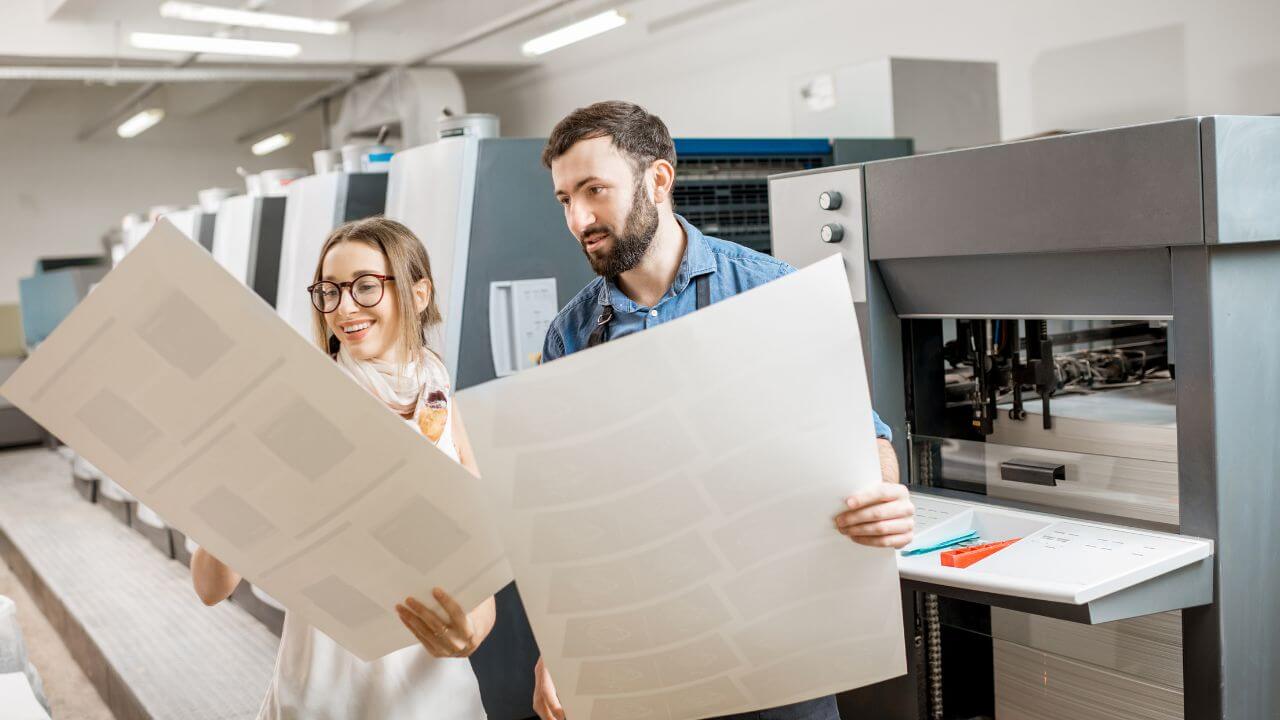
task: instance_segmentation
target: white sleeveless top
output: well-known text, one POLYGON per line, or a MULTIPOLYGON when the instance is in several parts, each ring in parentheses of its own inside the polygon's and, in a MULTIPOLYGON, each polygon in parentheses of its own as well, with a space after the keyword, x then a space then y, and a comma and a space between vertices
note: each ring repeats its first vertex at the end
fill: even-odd
MULTIPOLYGON (((418 643, 368 663, 353 655, 323 633, 287 612, 273 679, 258 716, 259 720, 390 720, 426 718, 432 720, 482 720, 486 718, 473 668, 467 658, 434 658, 418 643)), ((438 435, 437 446, 456 461, 460 458, 451 433, 452 397, 447 398, 443 432, 438 435)), ((408 423, 430 437, 429 407, 423 402, 408 423)))

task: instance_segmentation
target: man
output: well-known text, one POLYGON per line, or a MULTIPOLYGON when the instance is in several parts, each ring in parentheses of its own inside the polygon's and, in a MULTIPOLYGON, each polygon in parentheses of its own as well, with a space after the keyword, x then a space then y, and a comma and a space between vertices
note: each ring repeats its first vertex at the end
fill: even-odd
MULTIPOLYGON (((566 221, 597 277, 572 299, 551 323, 543 349, 544 362, 671 320, 794 271, 788 264, 741 246, 706 236, 674 212, 672 197, 676 160, 673 142, 663 121, 633 103, 603 102, 573 111, 554 128, 541 159, 551 170, 556 199, 563 205, 566 221)), ((884 483, 871 490, 846 499, 847 510, 835 518, 836 529, 862 545, 900 548, 912 540, 914 510, 905 487, 898 483, 898 466, 889 440, 891 431, 878 417, 874 418, 884 483)), ((833 696, 765 711, 770 720, 831 720, 839 717, 833 696)), ((534 709, 543 720, 565 718, 549 674, 540 659, 536 667, 534 709)), ((764 717, 759 713, 747 713, 744 718, 764 717)))

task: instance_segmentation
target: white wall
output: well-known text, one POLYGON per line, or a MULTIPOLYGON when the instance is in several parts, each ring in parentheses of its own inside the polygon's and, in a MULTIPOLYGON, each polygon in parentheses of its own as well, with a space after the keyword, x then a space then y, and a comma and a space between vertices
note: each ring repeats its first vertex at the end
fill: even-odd
POLYGON ((1280 113, 1280 3, 1275 0, 856 0, 715 0, 702 4, 715 9, 664 29, 649 26, 693 3, 684 0, 647 0, 630 4, 633 21, 619 30, 548 55, 543 67, 513 73, 473 76, 466 81, 469 109, 500 114, 505 136, 544 135, 569 110, 598 100, 620 98, 636 101, 662 116, 677 136, 791 136, 790 88, 797 77, 887 56, 996 61, 999 65, 1002 135, 1010 139, 1052 129, 1076 129, 1161 119, 1180 114, 1280 113))
MULTIPOLYGON (((36 86, 12 114, 0 117, 0 304, 18 302, 18 278, 30 275, 37 257, 102 253, 101 236, 130 211, 144 212, 152 205, 196 203, 196 191, 209 186, 244 187, 235 169, 239 164, 252 171, 274 167, 311 167, 310 152, 318 147, 321 133, 318 117, 307 117, 289 128, 298 136, 293 146, 263 158, 254 157, 246 144, 234 142, 235 136, 257 123, 280 115, 316 86, 260 85, 248 88, 197 114, 184 116, 174 109, 162 123, 130 141, 116 137, 113 124, 85 142, 76 142, 77 132, 137 86, 106 88, 68 84, 36 86)), ((146 104, 166 104, 164 90, 146 104)))

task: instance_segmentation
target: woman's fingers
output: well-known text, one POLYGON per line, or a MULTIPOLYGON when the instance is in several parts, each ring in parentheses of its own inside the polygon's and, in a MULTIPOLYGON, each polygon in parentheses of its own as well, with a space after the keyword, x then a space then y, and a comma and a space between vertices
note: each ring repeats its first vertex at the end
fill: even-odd
POLYGON ((413 597, 408 597, 403 604, 418 617, 430 628, 432 632, 442 635, 448 634, 449 626, 449 621, 443 618, 420 601, 413 597))
POLYGON ((468 656, 477 648, 474 627, 468 615, 456 601, 445 591, 441 588, 435 588, 433 594, 437 601, 446 612, 449 618, 448 626, 452 637, 463 643, 459 655, 468 656))
POLYGON ((440 588, 436 588, 433 594, 437 601, 446 612, 449 618, 450 625, 456 630, 460 631, 463 637, 470 638, 471 632, 470 623, 467 614, 461 607, 447 592, 440 588))
POLYGON ((413 597, 408 597, 403 605, 413 616, 419 620, 426 629, 435 639, 437 644, 444 649, 445 656, 455 657, 462 653, 467 646, 467 642, 459 638, 460 632, 450 626, 449 622, 443 619, 435 612, 413 597))
POLYGON ((401 621, 413 634, 417 639, 428 651, 433 657, 453 657, 453 650, 444 645, 441 637, 428 628, 422 620, 408 608, 402 605, 396 605, 396 611, 401 621))

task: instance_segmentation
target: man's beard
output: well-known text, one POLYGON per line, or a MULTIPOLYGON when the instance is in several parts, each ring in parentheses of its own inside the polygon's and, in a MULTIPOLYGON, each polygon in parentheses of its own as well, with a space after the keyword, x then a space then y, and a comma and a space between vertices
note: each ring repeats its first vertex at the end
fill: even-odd
POLYGON ((592 225, 583 232, 582 237, 588 237, 594 233, 603 232, 607 234, 606 242, 612 240, 611 249, 592 255, 583 245, 583 251, 595 273, 611 280, 639 264, 648 251, 657 231, 659 218, 656 206, 646 195, 643 182, 637 182, 631 208, 625 220, 623 231, 620 235, 607 225, 592 225))

